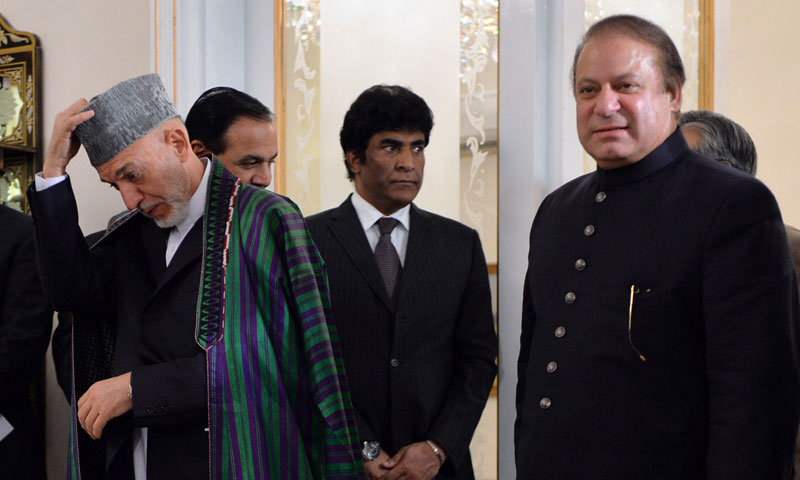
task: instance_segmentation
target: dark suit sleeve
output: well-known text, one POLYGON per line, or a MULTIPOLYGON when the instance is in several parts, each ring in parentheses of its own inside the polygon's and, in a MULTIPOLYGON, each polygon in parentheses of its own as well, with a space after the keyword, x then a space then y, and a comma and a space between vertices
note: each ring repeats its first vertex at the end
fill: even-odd
POLYGON ((140 427, 153 427, 187 425, 207 425, 208 421, 207 413, 208 399, 206 387, 206 358, 204 352, 191 357, 178 359, 173 361, 137 367, 132 370, 131 381, 133 396, 133 422, 140 427))
POLYGON ((113 264, 103 253, 102 248, 91 252, 78 224, 78 212, 69 178, 40 192, 36 192, 34 184, 29 187, 28 196, 35 224, 37 254, 36 259, 40 276, 45 293, 57 310, 73 311, 91 309, 98 312, 106 311, 110 308, 111 294, 107 289, 112 283, 113 264))
POLYGON ((515 451, 515 456, 519 459, 519 452, 515 449, 519 442, 519 436, 525 410, 524 404, 528 365, 532 340, 536 322, 536 317, 534 312, 530 290, 529 278, 530 274, 530 266, 524 283, 520 347, 517 370, 516 411, 516 419, 514 427, 515 451))
POLYGON ((491 306, 491 296, 487 266, 477 232, 471 230, 472 257, 468 281, 459 309, 455 344, 457 351, 456 367, 441 410, 428 433, 428 438, 440 444, 449 457, 444 467, 457 468, 468 458, 470 442, 486 404, 496 373, 497 340, 491 306))
MULTIPOLYGON (((56 314, 57 320, 57 325, 52 337, 52 354, 56 376, 59 385, 66 397, 68 402, 71 402, 72 374, 72 336, 73 312, 61 311, 56 314)), ((98 241, 105 233, 105 229, 86 236, 86 241, 87 245, 91 245, 98 241)))
POLYGON ((751 182, 731 192, 715 216, 704 254, 702 295, 705 322, 706 360, 709 394, 709 433, 707 467, 709 479, 789 478, 800 403, 800 387, 798 383, 798 293, 784 230, 777 204, 769 191, 761 183, 751 182))
POLYGON ((52 344, 52 354, 57 381, 68 402, 71 402, 71 379, 72 373, 71 362, 72 354, 71 347, 72 325, 73 318, 71 312, 57 312, 57 327, 53 333, 52 344))
POLYGON ((9 395, 15 395, 21 390, 27 388, 27 384, 40 368, 49 340, 52 323, 52 310, 44 297, 35 267, 33 236, 33 230, 29 219, 19 215, 19 225, 3 224, 7 241, 10 236, 13 245, 9 248, 2 248, 3 254, 9 256, 0 262, 9 268, 4 274, 5 289, 0 314, 0 376, 3 386, 0 390, 0 408, 4 408, 10 400, 9 395))

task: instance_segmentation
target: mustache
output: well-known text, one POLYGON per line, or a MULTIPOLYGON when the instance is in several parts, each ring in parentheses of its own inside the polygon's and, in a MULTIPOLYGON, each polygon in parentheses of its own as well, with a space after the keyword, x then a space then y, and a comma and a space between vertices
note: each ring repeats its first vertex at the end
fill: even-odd
POLYGON ((148 210, 149 211, 163 202, 159 201, 154 201, 146 204, 141 202, 137 205, 136 210, 143 214, 147 215, 148 210))

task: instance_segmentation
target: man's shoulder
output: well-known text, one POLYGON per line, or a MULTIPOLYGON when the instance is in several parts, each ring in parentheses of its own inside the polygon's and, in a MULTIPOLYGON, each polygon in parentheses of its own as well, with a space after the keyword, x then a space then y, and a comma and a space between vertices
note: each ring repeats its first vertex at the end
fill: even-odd
POLYGON ((307 224, 312 235, 319 235, 326 229, 323 227, 334 219, 350 213, 356 215, 355 210, 350 202, 349 197, 343 203, 337 206, 306 217, 307 224))
POLYGON ((238 194, 238 200, 236 204, 240 211, 250 209, 256 209, 268 212, 274 214, 297 214, 302 215, 301 211, 297 204, 288 197, 268 190, 243 183, 238 194))
MULTIPOLYGON (((413 204, 411 207, 414 215, 435 226, 438 231, 451 237, 455 236, 470 237, 477 234, 475 229, 454 219, 422 209, 413 204)), ((412 215, 411 227, 412 233, 414 228, 413 219, 412 215)))
POLYGON ((693 151, 688 151, 679 159, 678 174, 686 181, 681 182, 687 190, 699 193, 706 198, 717 198, 722 200, 739 198, 754 202, 775 202, 773 194, 765 184, 755 177, 720 162, 709 159, 693 151))
POLYGON ((792 252, 800 259, 800 230, 790 225, 786 224, 785 226, 786 232, 790 245, 792 252))
POLYGON ((32 219, 27 215, 4 205, 0 205, 0 223, 5 227, 12 226, 25 226, 32 225, 32 219))
POLYGON ((313 225, 317 225, 321 224, 325 222, 336 215, 340 210, 341 206, 331 208, 314 214, 307 217, 306 219, 309 226, 313 225))
POLYGON ((31 217, 4 205, 0 205, 0 224, 4 229, 3 245, 16 245, 22 243, 32 235, 33 227, 33 222, 31 217))

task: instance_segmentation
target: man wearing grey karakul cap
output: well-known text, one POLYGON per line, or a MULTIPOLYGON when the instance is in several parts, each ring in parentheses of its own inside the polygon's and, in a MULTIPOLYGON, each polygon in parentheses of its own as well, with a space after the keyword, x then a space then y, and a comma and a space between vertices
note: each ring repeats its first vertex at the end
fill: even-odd
POLYGON ((319 257, 297 207, 288 199, 238 181, 218 160, 196 157, 185 129, 156 74, 149 74, 122 82, 89 102, 82 98, 57 116, 44 164, 28 193, 36 229, 37 262, 45 292, 57 310, 74 312, 73 333, 72 416, 69 477, 84 479, 323 478, 335 471, 339 478, 356 477, 362 469, 355 457, 355 429, 334 328, 329 316, 327 283, 319 257), (102 181, 118 189, 129 211, 112 218, 104 235, 90 247, 78 227, 77 206, 65 169, 82 144, 102 181))

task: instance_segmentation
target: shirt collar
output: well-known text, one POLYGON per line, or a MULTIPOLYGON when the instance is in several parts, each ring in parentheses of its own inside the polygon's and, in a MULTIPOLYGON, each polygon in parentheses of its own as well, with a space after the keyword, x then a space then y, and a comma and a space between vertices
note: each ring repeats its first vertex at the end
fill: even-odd
POLYGON ((633 164, 618 168, 607 170, 598 167, 596 171, 601 187, 614 187, 638 181, 647 177, 663 168, 679 157, 683 152, 689 149, 684 137, 679 128, 678 128, 660 145, 639 161, 633 164))
POLYGON ((188 214, 184 220, 175 226, 175 227, 181 235, 186 235, 196 223, 198 219, 204 215, 208 181, 211 169, 211 161, 206 158, 200 160, 205 162, 205 168, 203 176, 199 185, 190 199, 188 214))
MULTIPOLYGON (((358 193, 354 191, 351 197, 351 201, 355 210, 362 227, 365 231, 374 225, 380 218, 387 217, 378 210, 371 204, 361 197, 358 193)), ((410 231, 410 203, 402 208, 387 216, 396 219, 408 231, 410 231)))

